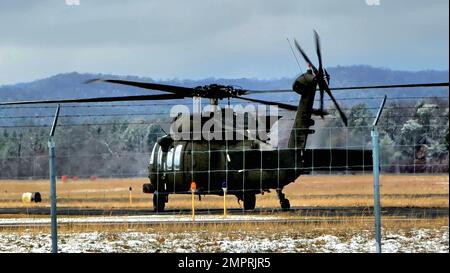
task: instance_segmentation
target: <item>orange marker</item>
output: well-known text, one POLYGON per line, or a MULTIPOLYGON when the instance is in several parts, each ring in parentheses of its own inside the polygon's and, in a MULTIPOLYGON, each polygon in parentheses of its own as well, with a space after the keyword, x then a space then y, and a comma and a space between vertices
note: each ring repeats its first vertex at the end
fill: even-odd
POLYGON ((193 181, 192 180, 191 187, 191 191, 192 201, 191 199, 192 205, 192 220, 195 221, 195 192, 197 187, 195 182, 193 181))

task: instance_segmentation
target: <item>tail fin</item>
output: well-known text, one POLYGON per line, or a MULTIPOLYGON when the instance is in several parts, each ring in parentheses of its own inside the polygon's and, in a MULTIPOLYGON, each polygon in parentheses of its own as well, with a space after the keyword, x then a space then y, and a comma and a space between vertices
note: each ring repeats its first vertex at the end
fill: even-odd
POLYGON ((314 125, 314 120, 310 119, 314 111, 313 108, 317 84, 313 75, 308 73, 305 73, 298 78, 294 83, 293 87, 294 91, 295 91, 301 95, 301 97, 290 136, 288 144, 288 148, 297 149, 305 149, 307 139, 308 135, 315 132, 309 128, 314 125))

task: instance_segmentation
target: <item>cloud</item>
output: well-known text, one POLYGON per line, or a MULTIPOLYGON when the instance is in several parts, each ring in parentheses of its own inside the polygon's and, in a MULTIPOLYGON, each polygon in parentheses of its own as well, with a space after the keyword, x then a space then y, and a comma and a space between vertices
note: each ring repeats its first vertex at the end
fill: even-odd
POLYGON ((387 67, 416 70, 429 68, 448 69, 449 36, 448 15, 449 2, 445 0, 427 2, 419 0, 381 0, 379 6, 368 6, 365 0, 331 1, 304 1, 292 0, 268 1, 248 0, 244 1, 230 0, 153 1, 143 0, 128 1, 114 0, 80 0, 81 6, 67 6, 64 0, 48 0, 44 1, 1 1, 0 8, 0 84, 28 80, 62 72, 73 71, 133 74, 158 78, 188 77, 192 78, 221 77, 257 77, 264 78, 289 76, 298 72, 285 37, 296 37, 315 60, 311 29, 317 29, 322 36, 324 56, 327 65, 368 64, 387 67))

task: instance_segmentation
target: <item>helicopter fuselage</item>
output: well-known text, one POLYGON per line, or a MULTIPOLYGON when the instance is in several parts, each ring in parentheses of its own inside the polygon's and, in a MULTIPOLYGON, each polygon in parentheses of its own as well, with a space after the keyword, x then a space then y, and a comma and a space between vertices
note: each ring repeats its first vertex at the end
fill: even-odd
POLYGON ((257 141, 246 140, 242 141, 207 141, 175 141, 165 148, 157 143, 154 147, 150 160, 149 169, 149 177, 152 184, 153 191, 161 193, 190 193, 190 186, 193 181, 197 184, 197 194, 223 194, 223 188, 227 188, 228 192, 235 195, 239 198, 246 192, 259 193, 272 189, 281 188, 293 181, 300 173, 300 169, 296 169, 291 160, 294 155, 294 150, 270 149, 260 146, 257 141))
MULTIPOLYGON (((282 208, 289 208, 289 202, 280 191, 288 184, 295 181, 300 175, 309 173, 313 170, 317 171, 356 170, 364 169, 371 160, 370 151, 329 149, 306 149, 306 142, 309 135, 315 132, 309 128, 315 124, 311 117, 314 111, 313 107, 317 84, 314 75, 305 73, 295 81, 293 88, 301 97, 287 147, 273 147, 269 144, 257 139, 227 140, 175 140, 170 134, 160 138, 154 146, 149 163, 149 173, 150 183, 144 185, 144 192, 154 194, 154 206, 157 211, 163 211, 169 194, 190 194, 192 182, 196 184, 195 193, 199 195, 223 195, 225 190, 239 199, 244 201, 244 208, 253 209, 255 205, 255 195, 275 189, 278 194, 282 208)), ((195 117, 191 116, 183 122, 191 125, 195 117)))

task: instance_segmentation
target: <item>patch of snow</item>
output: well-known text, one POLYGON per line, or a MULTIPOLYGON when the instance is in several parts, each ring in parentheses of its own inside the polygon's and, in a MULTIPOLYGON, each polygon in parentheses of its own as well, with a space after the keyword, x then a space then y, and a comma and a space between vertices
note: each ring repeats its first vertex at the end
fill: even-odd
MULTIPOLYGON (((131 231, 127 232, 95 232, 73 233, 60 233, 58 239, 59 251, 72 253, 105 252, 229 252, 237 253, 248 252, 261 252, 375 252, 375 243, 372 231, 363 231, 357 232, 345 238, 333 235, 326 235, 309 237, 304 234, 267 234, 263 231, 254 232, 246 231, 238 231, 234 233, 208 232, 199 232, 194 236, 188 232, 173 233, 169 232, 144 232, 131 231)), ((383 235, 382 248, 383 252, 449 252, 449 229, 446 225, 440 229, 412 229, 407 232, 401 231, 395 233, 386 231, 383 235)), ((15 233, 0 232, 0 252, 50 252, 51 237, 46 233, 33 233, 29 232, 15 233)))

